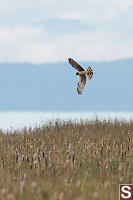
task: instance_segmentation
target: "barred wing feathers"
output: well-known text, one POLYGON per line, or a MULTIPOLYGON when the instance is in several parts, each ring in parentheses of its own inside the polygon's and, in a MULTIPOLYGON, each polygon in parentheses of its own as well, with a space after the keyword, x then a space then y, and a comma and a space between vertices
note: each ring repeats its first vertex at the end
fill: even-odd
POLYGON ((68 59, 69 62, 72 66, 74 68, 78 71, 84 71, 84 69, 75 61, 71 58, 68 59))
POLYGON ((78 94, 81 95, 83 90, 84 90, 84 89, 86 82, 86 77, 83 73, 83 75, 79 75, 79 80, 78 84, 77 89, 78 94))

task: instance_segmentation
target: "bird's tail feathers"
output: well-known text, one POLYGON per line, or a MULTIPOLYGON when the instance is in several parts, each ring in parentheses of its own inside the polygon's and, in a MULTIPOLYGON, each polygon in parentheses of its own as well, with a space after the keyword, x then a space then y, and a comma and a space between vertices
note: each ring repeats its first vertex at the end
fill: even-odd
POLYGON ((93 76, 93 71, 90 66, 86 69, 87 74, 86 72, 86 75, 90 80, 93 76))

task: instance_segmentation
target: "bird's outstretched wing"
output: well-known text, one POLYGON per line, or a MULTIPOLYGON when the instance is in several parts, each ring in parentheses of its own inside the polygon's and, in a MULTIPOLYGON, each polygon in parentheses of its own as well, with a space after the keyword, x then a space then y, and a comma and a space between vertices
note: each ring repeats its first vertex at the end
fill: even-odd
POLYGON ((84 69, 75 61, 71 58, 68 59, 69 62, 72 66, 73 67, 78 71, 84 71, 84 69))
POLYGON ((86 83, 86 77, 83 73, 83 75, 79 75, 79 80, 78 84, 77 89, 78 94, 81 95, 86 83))

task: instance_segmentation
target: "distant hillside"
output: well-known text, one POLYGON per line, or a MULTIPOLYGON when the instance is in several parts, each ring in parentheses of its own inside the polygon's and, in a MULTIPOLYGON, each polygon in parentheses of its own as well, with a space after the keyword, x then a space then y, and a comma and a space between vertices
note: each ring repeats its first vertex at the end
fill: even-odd
MULTIPOLYGON (((0 64, 0 111, 14 110, 53 111, 93 111, 104 110, 111 111, 109 110, 122 111, 133 111, 133 60, 129 59, 124 60, 106 63, 93 63, 94 77, 91 81, 87 80, 87 84, 84 91, 82 96, 78 95, 76 90, 78 79, 76 75, 76 70, 71 67, 67 62, 63 63, 47 64, 36 65, 26 64, 0 64)), ((90 63, 80 63, 86 68, 90 63)))

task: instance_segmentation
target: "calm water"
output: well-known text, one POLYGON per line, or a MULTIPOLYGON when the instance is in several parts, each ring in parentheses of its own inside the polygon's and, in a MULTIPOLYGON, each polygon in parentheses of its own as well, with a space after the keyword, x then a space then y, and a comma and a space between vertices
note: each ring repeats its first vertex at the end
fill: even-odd
POLYGON ((11 129, 20 129, 24 127, 30 127, 40 126, 49 122, 50 121, 61 120, 71 120, 77 122, 79 122, 82 118, 83 122, 85 120, 94 120, 97 118, 101 120, 116 120, 114 119, 129 121, 129 120, 133 120, 133 112, 52 112, 27 112, 0 112, 0 128, 4 130, 11 129))

